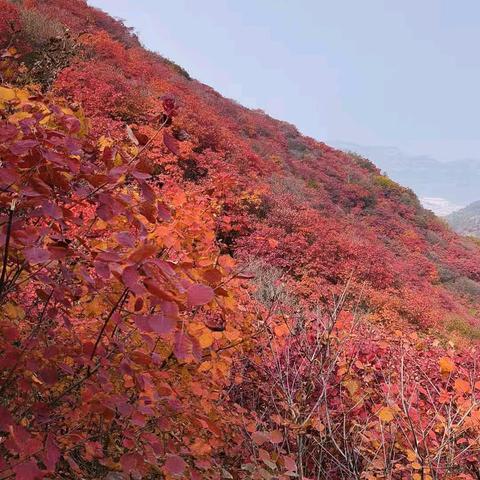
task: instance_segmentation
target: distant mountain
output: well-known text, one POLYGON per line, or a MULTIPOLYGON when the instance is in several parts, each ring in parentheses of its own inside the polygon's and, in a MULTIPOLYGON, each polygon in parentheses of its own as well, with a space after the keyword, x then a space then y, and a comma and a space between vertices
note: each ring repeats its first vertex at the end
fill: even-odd
POLYGON ((473 203, 462 209, 452 213, 446 217, 447 221, 454 230, 463 235, 470 235, 480 237, 480 200, 473 203))
POLYGON ((352 151, 368 158, 384 171, 392 179, 414 190, 426 208, 430 209, 439 215, 446 215, 467 205, 478 200, 480 196, 479 188, 480 182, 480 160, 472 159, 467 159, 448 162, 441 162, 428 156, 414 155, 406 153, 395 147, 375 146, 364 146, 346 142, 331 142, 336 147, 345 151, 352 151))

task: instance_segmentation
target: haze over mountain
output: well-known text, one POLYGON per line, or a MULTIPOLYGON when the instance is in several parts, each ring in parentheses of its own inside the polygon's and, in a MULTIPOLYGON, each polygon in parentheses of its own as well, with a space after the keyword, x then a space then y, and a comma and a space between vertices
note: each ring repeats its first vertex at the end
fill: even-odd
POLYGON ((451 227, 460 234, 480 237, 480 201, 477 201, 460 210, 452 213, 447 216, 446 219, 451 227))
POLYGON ((355 152, 371 160, 392 179, 412 189, 419 197, 423 205, 437 214, 442 216, 447 215, 479 199, 480 195, 480 159, 465 159, 443 162, 429 156, 409 154, 396 147, 380 146, 368 146, 339 141, 329 142, 341 150, 355 152))

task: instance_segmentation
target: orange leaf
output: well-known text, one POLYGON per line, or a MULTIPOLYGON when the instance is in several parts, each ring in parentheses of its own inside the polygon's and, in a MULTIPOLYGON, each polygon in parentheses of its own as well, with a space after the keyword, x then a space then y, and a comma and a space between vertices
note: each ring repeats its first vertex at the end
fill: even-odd
POLYGON ((440 371, 443 374, 448 374, 452 372, 455 368, 455 364, 454 363, 450 358, 446 357, 442 357, 439 361, 440 371))
POLYGON ((470 383, 462 379, 456 379, 454 383, 454 388, 457 393, 460 394, 468 393, 471 390, 470 383))
POLYGON ((212 345, 214 341, 214 337, 210 331, 207 331, 201 335, 198 340, 202 348, 207 348, 211 346, 212 345))
POLYGON ((279 337, 282 337, 288 335, 290 331, 288 325, 287 325, 284 323, 281 324, 276 326, 275 325, 274 330, 275 334, 279 337))
POLYGON ((272 238, 268 238, 267 241, 270 247, 273 249, 277 247, 279 243, 278 241, 272 238))

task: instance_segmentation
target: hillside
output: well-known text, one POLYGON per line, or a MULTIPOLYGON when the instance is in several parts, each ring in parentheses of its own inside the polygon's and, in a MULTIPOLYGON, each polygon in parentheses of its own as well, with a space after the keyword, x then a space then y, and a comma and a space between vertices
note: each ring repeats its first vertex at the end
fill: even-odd
POLYGON ((460 234, 465 235, 480 236, 480 201, 477 201, 470 204, 464 208, 449 214, 446 219, 451 228, 460 234))
POLYGON ((135 35, 118 21, 78 0, 0 0, 1 85, 0 92, 0 210, 2 258, 0 277, 0 480, 7 479, 288 479, 476 479, 480 470, 480 409, 477 344, 480 337, 480 245, 472 239, 460 237, 420 204, 413 192, 389 179, 369 160, 300 135, 294 126, 241 106, 195 80, 177 64, 143 48, 135 35))
POLYGON ((335 145, 342 150, 356 152, 369 158, 390 177, 401 184, 413 189, 419 196, 424 206, 432 210, 438 215, 447 215, 453 211, 478 199, 478 186, 480 182, 480 160, 454 160, 447 162, 442 162, 428 156, 410 155, 396 148, 376 146, 365 146, 339 142, 335 145))

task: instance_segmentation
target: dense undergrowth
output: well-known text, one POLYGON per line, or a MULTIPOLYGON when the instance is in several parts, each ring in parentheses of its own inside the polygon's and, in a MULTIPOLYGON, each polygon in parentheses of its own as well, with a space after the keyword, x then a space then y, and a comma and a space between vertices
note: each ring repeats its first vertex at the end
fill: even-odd
POLYGON ((161 478, 222 479, 480 479, 480 379, 478 371, 480 248, 477 242, 454 235, 434 214, 422 209, 414 193, 390 180, 365 158, 340 152, 299 134, 294 127, 238 105, 196 81, 176 64, 144 49, 130 29, 80 0, 0 0, 1 77, 0 100, 0 215, 2 255, 0 283, 0 479, 161 478))

